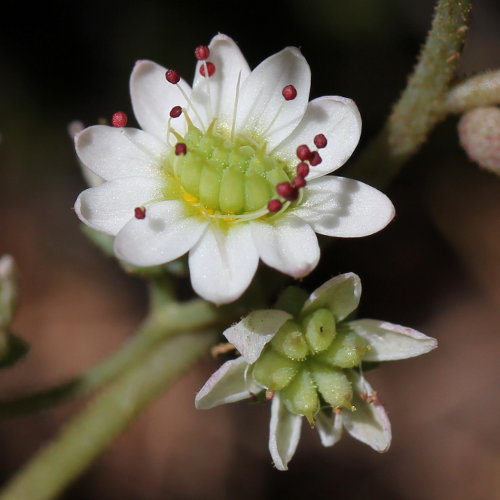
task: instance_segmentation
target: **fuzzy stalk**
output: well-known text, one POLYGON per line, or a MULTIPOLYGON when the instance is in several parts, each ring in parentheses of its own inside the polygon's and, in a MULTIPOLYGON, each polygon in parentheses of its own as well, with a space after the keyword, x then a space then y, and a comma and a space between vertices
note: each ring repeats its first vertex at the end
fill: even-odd
POLYGON ((161 341, 173 334, 205 328, 222 323, 224 316, 223 311, 217 309, 212 305, 200 299, 196 299, 185 303, 172 303, 161 308, 156 306, 157 301, 153 300, 153 307, 151 315, 147 318, 139 330, 123 347, 110 357, 92 367, 85 373, 81 375, 54 387, 8 400, 0 401, 0 418, 10 417, 22 414, 31 413, 51 407, 62 402, 86 395, 108 383, 134 366, 142 362, 144 357, 161 341))
POLYGON ((132 421, 143 410, 178 376, 196 361, 215 341, 217 333, 205 331, 194 333, 185 333, 168 339, 160 344, 138 365, 129 370, 104 392, 97 397, 89 406, 66 425, 55 440, 43 447, 25 467, 13 478, 0 495, 0 500, 48 500, 54 498, 62 492, 68 484, 81 474, 92 462, 132 421))
POLYGON ((447 115, 442 103, 445 98, 458 63, 465 39, 472 0, 439 0, 436 6, 432 26, 418 59, 418 63, 409 78, 408 83, 400 98, 396 103, 383 129, 349 170, 349 176, 363 181, 380 188, 385 187, 397 174, 406 161, 420 148, 435 125, 447 115))

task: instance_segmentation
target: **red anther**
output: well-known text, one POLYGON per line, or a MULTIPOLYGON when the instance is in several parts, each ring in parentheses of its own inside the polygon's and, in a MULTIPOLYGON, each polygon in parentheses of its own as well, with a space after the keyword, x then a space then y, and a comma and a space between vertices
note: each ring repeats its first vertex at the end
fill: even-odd
POLYGON ((267 207, 269 212, 278 212, 282 207, 282 203, 281 201, 277 199, 274 199, 269 201, 267 207))
POLYGON ((297 166, 296 170, 298 178, 299 177, 303 177, 305 178, 309 173, 309 166, 308 164, 304 162, 300 162, 297 166))
POLYGON ((200 74, 205 77, 206 75, 205 65, 208 72, 208 77, 212 76, 215 73, 216 69, 215 65, 211 62, 205 62, 207 63, 203 63, 200 67, 200 74))
POLYGON ((292 85, 286 85, 282 90, 282 94, 285 99, 287 101, 295 99, 297 95, 297 91, 295 87, 292 85))
POLYGON ((196 59, 201 60, 207 60, 210 54, 210 50, 208 46, 200 45, 201 46, 196 47, 194 52, 195 54, 196 59))
POLYGON ((172 69, 170 69, 166 71, 165 76, 166 79, 169 83, 176 84, 180 81, 180 76, 178 72, 172 69))
POLYGON ((182 107, 180 106, 175 106, 171 109, 170 113, 170 117, 175 118, 179 117, 182 113, 182 107))
POLYGON ((145 219, 146 215, 146 208, 142 206, 138 207, 137 206, 134 210, 134 214, 136 219, 141 219, 139 220, 145 219))
POLYGON ((311 166, 315 166, 321 163, 322 162, 322 158, 321 157, 317 151, 312 151, 314 152, 311 152, 309 159, 311 166))
POLYGON ((186 144, 182 143, 177 143, 175 146, 175 154, 178 155, 184 155, 187 153, 187 149, 186 144))
POLYGON ((307 145, 299 145, 297 148, 296 152, 297 156, 300 160, 305 161, 309 160, 310 154, 311 156, 311 151, 307 145))
POLYGON ((314 137, 314 143, 318 149, 321 149, 326 147, 328 142, 324 134, 319 134, 314 137))
POLYGON ((111 121, 113 126, 118 128, 125 127, 127 124, 128 118, 126 114, 122 111, 118 111, 113 114, 111 121))
POLYGON ((288 201, 295 201, 298 197, 298 188, 295 187, 290 184, 290 182, 282 182, 277 185, 276 189, 278 194, 288 201))
POLYGON ((298 176, 294 179, 293 178, 292 184, 297 188, 301 188, 305 186, 307 182, 306 181, 304 177, 298 176))

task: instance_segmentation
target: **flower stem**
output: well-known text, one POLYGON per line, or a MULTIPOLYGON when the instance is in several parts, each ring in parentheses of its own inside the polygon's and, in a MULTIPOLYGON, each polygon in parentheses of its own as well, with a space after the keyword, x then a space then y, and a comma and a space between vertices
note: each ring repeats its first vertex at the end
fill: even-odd
POLYGON ((206 331, 195 333, 186 333, 171 338, 161 343, 143 359, 141 363, 129 370, 110 387, 100 395, 81 413, 69 422, 53 442, 47 445, 17 474, 0 495, 0 500, 47 500, 55 497, 95 459, 127 426, 150 402, 164 390, 166 386, 195 361, 216 340, 216 333, 206 331))
POLYGON ((384 187, 399 171, 402 166, 421 146, 434 126, 447 115, 442 105, 458 62, 468 28, 467 24, 471 8, 472 0, 439 0, 436 7, 431 29, 416 66, 408 81, 407 87, 395 105, 383 129, 349 170, 349 176, 359 179, 377 187, 384 187))
POLYGON ((91 368, 84 374, 50 389, 15 398, 10 400, 0 401, 0 417, 8 417, 42 410, 64 401, 72 399, 89 393, 104 385, 125 372, 131 367, 141 363, 143 359, 160 341, 173 334, 212 326, 223 321, 224 314, 213 306, 202 300, 197 299, 184 303, 172 303, 163 308, 155 307, 136 334, 116 353, 109 358, 91 368))
POLYGON ((500 70, 494 70, 481 73, 462 82, 454 86, 448 93, 444 105, 446 113, 460 114, 475 108, 491 106, 500 104, 500 70))

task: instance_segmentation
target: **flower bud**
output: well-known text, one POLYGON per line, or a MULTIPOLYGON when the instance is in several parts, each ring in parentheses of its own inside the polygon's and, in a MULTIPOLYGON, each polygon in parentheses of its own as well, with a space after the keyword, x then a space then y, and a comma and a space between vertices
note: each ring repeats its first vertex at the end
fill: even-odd
POLYGON ((460 120, 458 130, 460 142, 470 158, 484 168, 500 176, 500 109, 496 107, 486 107, 484 108, 477 108, 464 114, 460 120))

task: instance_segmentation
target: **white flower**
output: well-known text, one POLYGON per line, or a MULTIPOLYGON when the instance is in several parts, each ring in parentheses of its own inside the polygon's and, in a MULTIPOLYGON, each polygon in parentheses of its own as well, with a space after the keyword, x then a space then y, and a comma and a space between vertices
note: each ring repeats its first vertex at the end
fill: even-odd
POLYGON ((306 416, 312 425, 316 426, 323 446, 332 446, 340 439, 343 427, 355 438, 382 452, 388 450, 391 440, 391 428, 387 415, 376 394, 362 374, 361 362, 377 362, 409 358, 429 352, 437 346, 437 341, 415 330, 386 322, 368 319, 345 321, 346 317, 358 307, 362 284, 356 274, 348 273, 332 279, 313 292, 298 313, 294 315, 278 310, 262 310, 253 312, 223 333, 242 355, 222 365, 209 379, 197 395, 195 402, 197 408, 204 409, 248 398, 266 390, 272 399, 269 444, 270 453, 277 469, 284 471, 294 454, 301 434, 302 416, 306 416))
POLYGON ((80 193, 74 208, 81 220, 96 230, 115 236, 114 251, 119 258, 136 266, 159 265, 176 259, 188 252, 192 285, 199 295, 217 304, 236 300, 250 284, 260 259, 273 268, 297 278, 307 275, 318 263, 320 252, 315 232, 328 236, 357 237, 371 234, 383 228, 394 216, 394 206, 384 194, 360 182, 340 177, 325 176, 345 163, 358 143, 362 123, 356 106, 350 99, 334 96, 321 97, 308 103, 310 84, 310 68, 297 48, 289 47, 265 60, 251 72, 235 41, 224 35, 217 35, 211 41, 208 52, 203 46, 192 88, 172 70, 168 70, 150 61, 139 61, 132 72, 130 86, 133 109, 142 130, 124 127, 127 118, 120 112, 114 127, 98 125, 86 129, 74 139, 81 162, 107 182, 80 193), (305 159, 297 174, 297 146, 303 146, 298 156, 305 159))

